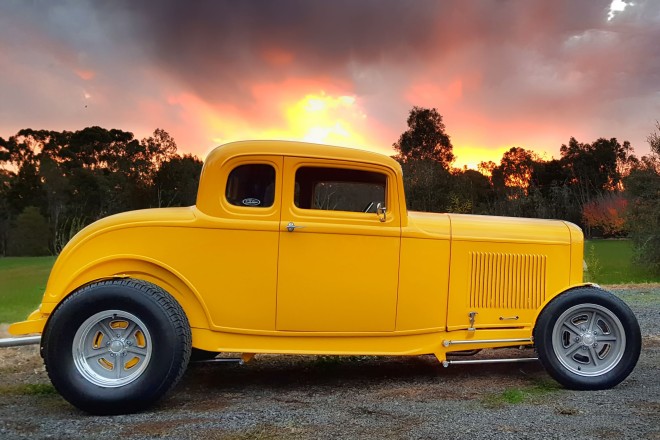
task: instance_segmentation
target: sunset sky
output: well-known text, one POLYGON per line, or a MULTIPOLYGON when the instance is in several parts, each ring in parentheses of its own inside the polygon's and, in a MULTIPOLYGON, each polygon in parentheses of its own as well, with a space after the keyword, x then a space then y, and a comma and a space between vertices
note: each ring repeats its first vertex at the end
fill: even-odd
POLYGON ((8 138, 22 128, 72 130, 94 125, 131 131, 139 138, 150 135, 156 127, 165 129, 176 139, 180 150, 204 157, 212 147, 229 141, 247 139, 291 139, 359 147, 392 154, 391 145, 406 128, 406 117, 412 106, 435 107, 442 114, 457 157, 455 166, 474 166, 483 159, 498 162, 503 152, 514 145, 534 150, 548 158, 559 155, 559 147, 573 136, 583 143, 602 137, 630 140, 638 155, 649 153, 646 138, 660 118, 660 1, 648 0, 625 4, 619 0, 487 1, 395 1, 391 0, 275 1, 17 1, 0 2, 0 137, 8 138))

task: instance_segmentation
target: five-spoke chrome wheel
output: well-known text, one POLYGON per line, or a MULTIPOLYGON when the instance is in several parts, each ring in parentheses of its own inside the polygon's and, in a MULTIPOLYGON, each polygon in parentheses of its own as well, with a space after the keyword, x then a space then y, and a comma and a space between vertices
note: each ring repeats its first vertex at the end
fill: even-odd
POLYGON ((550 375, 563 385, 571 389, 594 390, 611 388, 625 379, 632 371, 639 357, 641 346, 641 333, 636 318, 628 306, 619 298, 595 286, 581 286, 560 294, 547 304, 538 317, 534 330, 534 343, 540 360, 550 375))
POLYGON ((75 335, 72 346, 72 352, 75 366, 83 377, 96 385, 107 387, 117 387, 125 385, 135 380, 144 372, 150 361, 153 348, 151 337, 147 328, 141 320, 131 313, 119 310, 109 310, 97 313, 89 318, 80 326, 75 335))
POLYGON ((594 304, 579 304, 568 309, 559 317, 554 326, 552 335, 554 351, 558 359, 569 371, 582 376, 597 376, 608 372, 618 364, 624 354, 626 345, 626 336, 621 322, 616 315, 604 307, 594 304))
POLYGON ((181 379, 190 358, 192 336, 186 314, 174 297, 157 285, 139 279, 111 279, 87 284, 71 294, 59 305, 50 318, 43 334, 41 351, 48 374, 55 388, 67 400, 82 410, 95 414, 114 414, 135 412, 144 409, 160 398, 181 379))

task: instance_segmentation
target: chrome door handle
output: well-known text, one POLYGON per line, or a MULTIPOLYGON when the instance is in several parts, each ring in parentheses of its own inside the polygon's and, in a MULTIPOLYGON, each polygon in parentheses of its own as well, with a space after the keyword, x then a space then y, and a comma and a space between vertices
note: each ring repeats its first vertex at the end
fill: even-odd
POLYGON ((376 211, 380 222, 386 222, 387 218, 387 212, 386 214, 387 209, 383 204, 379 202, 377 205, 377 207, 376 211))
POLYGON ((296 229, 299 229, 305 227, 303 226, 298 226, 293 223, 294 222, 289 222, 286 226, 288 232, 292 232, 296 229))

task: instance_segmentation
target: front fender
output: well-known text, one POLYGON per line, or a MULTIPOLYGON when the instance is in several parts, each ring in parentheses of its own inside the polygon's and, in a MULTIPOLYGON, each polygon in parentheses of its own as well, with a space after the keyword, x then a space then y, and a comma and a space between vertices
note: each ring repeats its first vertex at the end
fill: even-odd
POLYGON ((573 285, 547 298, 546 299, 537 310, 533 320, 534 325, 535 327, 538 320, 538 318, 548 304, 553 300, 559 296, 567 292, 583 287, 595 287, 599 289, 604 290, 600 286, 594 283, 587 282, 585 283, 581 283, 573 285))

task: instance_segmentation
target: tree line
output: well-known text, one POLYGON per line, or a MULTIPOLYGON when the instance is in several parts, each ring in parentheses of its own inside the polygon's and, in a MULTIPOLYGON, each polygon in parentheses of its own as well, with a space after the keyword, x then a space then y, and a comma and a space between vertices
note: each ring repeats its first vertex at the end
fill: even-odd
POLYGON ((609 237, 628 236, 634 241, 638 261, 660 273, 660 161, 660 123, 656 123, 656 130, 648 138, 651 154, 638 159, 628 141, 620 142, 615 138, 600 138, 590 143, 583 143, 572 137, 560 149, 560 158, 546 160, 530 149, 512 147, 504 153, 499 163, 481 161, 478 171, 451 167, 454 157, 452 144, 441 116, 436 109, 413 107, 407 119, 408 128, 393 145, 397 153, 394 157, 402 164, 408 206, 410 210, 441 212, 451 212, 521 217, 566 219, 581 226, 588 237, 595 236, 609 237))
MULTIPOLYGON (((506 216, 566 219, 581 226, 587 235, 608 237, 629 236, 635 244, 639 261, 660 272, 660 167, 660 122, 648 139, 651 149, 650 155, 637 159, 629 142, 603 138, 585 144, 572 137, 560 147, 560 158, 544 159, 530 149, 515 146, 506 151, 499 162, 480 162, 478 170, 452 167, 455 158, 450 136, 437 109, 413 107, 408 115, 407 128, 393 145, 397 159, 403 168, 408 209, 421 211, 484 214, 506 216)), ((156 129, 152 136, 139 140, 132 133, 120 130, 89 127, 78 131, 55 131, 24 129, 6 140, 0 137, 0 255, 34 255, 57 254, 72 235, 89 223, 107 215, 129 210, 153 207, 186 206, 194 204, 202 163, 196 156, 178 154, 175 140, 164 130, 156 129)))
POLYGON ((142 208, 191 205, 195 203, 198 181, 203 163, 193 155, 178 155, 176 141, 165 131, 157 128, 152 136, 139 140, 132 133, 115 129, 108 130, 97 126, 75 131, 54 131, 25 129, 6 140, 0 137, 0 255, 39 255, 56 254, 79 229, 95 220, 115 213, 142 208))

